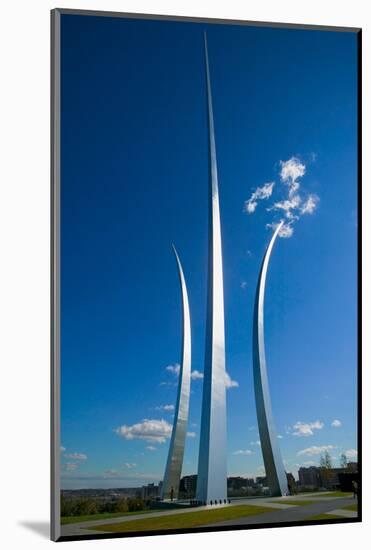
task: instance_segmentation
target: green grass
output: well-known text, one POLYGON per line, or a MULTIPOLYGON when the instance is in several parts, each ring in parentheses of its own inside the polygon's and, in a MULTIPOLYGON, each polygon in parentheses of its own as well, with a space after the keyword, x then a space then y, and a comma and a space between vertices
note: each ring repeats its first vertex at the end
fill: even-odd
POLYGON ((356 504, 347 505, 349 506, 342 507, 342 509, 347 510, 354 511, 358 511, 358 503, 354 503, 356 504))
POLYGON ((272 508, 247 505, 238 505, 212 510, 166 515, 168 516, 139 519, 126 522, 104 525, 94 526, 94 530, 100 530, 106 532, 132 532, 188 528, 235 519, 241 517, 252 516, 272 511, 272 508))
POLYGON ((302 506, 309 505, 314 503, 316 501, 308 500, 296 500, 288 501, 290 500, 285 500, 283 501, 269 501, 273 504, 286 504, 292 506, 297 506, 295 505, 302 506))
POLYGON ((306 518, 304 518, 303 521, 315 521, 333 519, 345 519, 342 517, 337 515, 331 514, 319 514, 306 518))
POLYGON ((133 515, 150 513, 156 510, 143 510, 139 511, 127 512, 106 513, 94 514, 78 516, 61 516, 61 524, 63 525, 83 522, 104 519, 108 519, 112 518, 123 517, 133 515))

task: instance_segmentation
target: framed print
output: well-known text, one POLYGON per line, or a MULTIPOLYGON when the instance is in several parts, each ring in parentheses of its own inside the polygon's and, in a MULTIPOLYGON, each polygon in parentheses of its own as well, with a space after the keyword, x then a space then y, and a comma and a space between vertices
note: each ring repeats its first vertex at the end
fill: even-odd
POLYGON ((55 9, 52 15, 52 538, 59 541, 361 521, 360 358, 360 264, 361 196, 360 129, 361 29, 55 9))

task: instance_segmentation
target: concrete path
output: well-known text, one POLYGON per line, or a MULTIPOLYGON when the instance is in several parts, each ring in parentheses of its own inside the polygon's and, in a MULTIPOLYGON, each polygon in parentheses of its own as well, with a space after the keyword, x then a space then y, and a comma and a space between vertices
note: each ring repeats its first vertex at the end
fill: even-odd
POLYGON ((332 515, 337 515, 346 518, 357 518, 359 512, 345 509, 336 509, 329 512, 328 513, 332 515))

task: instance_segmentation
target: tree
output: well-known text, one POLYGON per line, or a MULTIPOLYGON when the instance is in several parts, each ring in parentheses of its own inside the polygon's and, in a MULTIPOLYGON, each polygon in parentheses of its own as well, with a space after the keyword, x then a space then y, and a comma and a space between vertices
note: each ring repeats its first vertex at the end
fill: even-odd
POLYGON ((345 469, 346 468, 348 467, 348 463, 347 458, 345 454, 346 453, 342 453, 340 457, 340 467, 345 469))
POLYGON ((331 469, 332 467, 332 460, 330 455, 327 450, 324 455, 325 456, 321 456, 320 461, 320 468, 327 469, 331 469))
POLYGON ((324 455, 325 456, 321 456, 320 461, 320 470, 322 481, 323 486, 327 487, 329 484, 331 477, 332 462, 330 454, 329 454, 327 450, 324 455))

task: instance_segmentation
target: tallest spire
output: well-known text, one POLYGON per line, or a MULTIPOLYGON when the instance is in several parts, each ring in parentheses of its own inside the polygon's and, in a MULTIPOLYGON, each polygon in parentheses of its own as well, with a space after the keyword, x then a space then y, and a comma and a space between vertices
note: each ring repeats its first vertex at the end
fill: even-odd
POLYGON ((213 502, 227 499, 226 433, 226 387, 224 327, 224 303, 222 257, 221 232, 215 138, 210 75, 206 32, 204 38, 205 67, 206 75, 209 147, 209 240, 208 263, 208 292, 204 376, 201 427, 197 485, 197 499, 201 501, 213 502))

